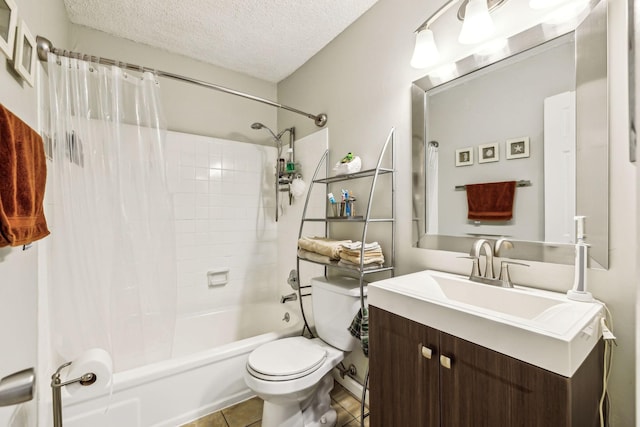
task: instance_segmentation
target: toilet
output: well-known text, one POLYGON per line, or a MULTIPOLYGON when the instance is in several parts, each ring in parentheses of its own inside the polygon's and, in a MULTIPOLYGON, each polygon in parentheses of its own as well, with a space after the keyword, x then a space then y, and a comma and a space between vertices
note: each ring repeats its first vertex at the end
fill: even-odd
POLYGON ((353 350, 361 344, 349 333, 348 328, 360 307, 360 297, 359 280, 345 277, 319 277, 311 279, 313 317, 318 338, 309 339, 301 336, 285 338, 267 343, 257 348, 249 355, 244 376, 246 385, 264 400, 262 427, 331 427, 336 424, 337 414, 330 406, 331 399, 329 393, 333 387, 332 369, 342 361, 346 353, 353 350))

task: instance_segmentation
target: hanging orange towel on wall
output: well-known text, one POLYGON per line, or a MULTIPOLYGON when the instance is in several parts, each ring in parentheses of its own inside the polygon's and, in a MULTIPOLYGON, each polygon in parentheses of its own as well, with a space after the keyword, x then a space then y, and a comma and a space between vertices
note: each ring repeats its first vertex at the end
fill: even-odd
POLYGON ((42 138, 38 133, 0 104, 0 247, 7 246, 20 246, 47 236, 49 232, 44 214, 43 203, 46 180, 46 160, 42 138))
POLYGON ((472 220, 489 221, 506 221, 512 219, 513 213, 513 206, 516 184, 515 180, 514 181, 500 182, 476 184, 466 184, 466 188, 468 207, 468 219, 472 220))

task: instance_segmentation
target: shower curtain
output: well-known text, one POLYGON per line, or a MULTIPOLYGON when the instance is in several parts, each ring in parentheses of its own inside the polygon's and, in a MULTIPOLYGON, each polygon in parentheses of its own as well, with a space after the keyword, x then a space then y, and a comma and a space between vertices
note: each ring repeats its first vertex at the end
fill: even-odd
POLYGON ((176 313, 176 273, 175 240, 172 206, 165 179, 164 139, 165 129, 159 101, 159 87, 152 74, 137 75, 125 73, 122 69, 48 54, 51 155, 49 191, 54 196, 47 203, 52 211, 52 230, 48 260, 51 344, 62 361, 71 360, 89 348, 100 347, 111 353, 115 371, 121 371, 170 357, 176 313))
POLYGON ((426 177, 427 181, 426 186, 427 190, 426 199, 427 206, 426 233, 430 235, 438 235, 438 145, 430 142, 427 149, 427 172, 426 177))

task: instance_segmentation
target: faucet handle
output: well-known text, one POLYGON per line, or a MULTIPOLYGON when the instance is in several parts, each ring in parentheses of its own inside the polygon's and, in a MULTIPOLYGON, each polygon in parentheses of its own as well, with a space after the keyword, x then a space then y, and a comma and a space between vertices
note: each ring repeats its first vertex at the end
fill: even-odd
POLYGON ((502 283, 502 287, 513 288, 513 284, 510 277, 509 269, 509 265, 518 265, 528 267, 530 265, 519 262, 511 261, 501 261, 501 269, 499 279, 502 283))
POLYGON ((473 260, 472 271, 470 276, 480 276, 479 257, 477 256, 461 256, 457 258, 465 259, 469 259, 473 260))
POLYGON ((505 238, 501 238, 496 241, 494 248, 494 256, 499 257, 500 257, 500 250, 504 248, 505 249, 513 249, 514 245, 512 241, 505 238))

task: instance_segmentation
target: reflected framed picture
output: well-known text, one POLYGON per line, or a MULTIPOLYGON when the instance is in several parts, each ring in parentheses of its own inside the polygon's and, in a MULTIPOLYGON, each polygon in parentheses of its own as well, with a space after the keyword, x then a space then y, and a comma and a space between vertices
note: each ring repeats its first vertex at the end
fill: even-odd
POLYGON ((478 150, 479 156, 478 163, 484 163, 495 162, 499 161, 499 142, 484 144, 478 146, 478 150))
POLYGON ((5 54, 8 59, 12 59, 13 55, 15 41, 17 17, 17 7, 14 0, 0 0, 0 50, 5 54))
POLYGON ((506 159, 512 159, 525 158, 530 156, 529 137, 522 137, 520 138, 510 139, 506 141, 506 159))
POLYGON ((30 86, 34 87, 34 81, 36 62, 36 44, 35 39, 29 30, 24 20, 20 20, 18 27, 16 38, 16 45, 14 58, 13 62, 14 68, 30 86))
POLYGON ((462 166, 466 166, 473 165, 473 147, 465 147, 467 148, 456 149, 455 154, 455 167, 462 166))

